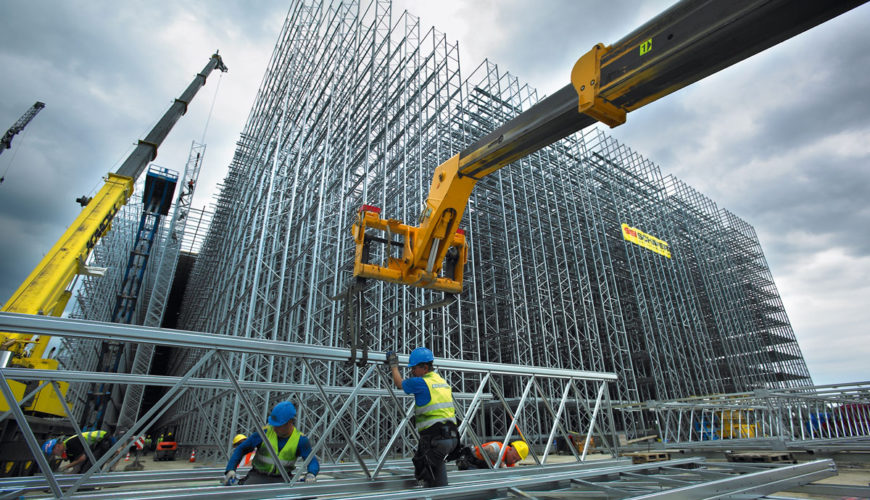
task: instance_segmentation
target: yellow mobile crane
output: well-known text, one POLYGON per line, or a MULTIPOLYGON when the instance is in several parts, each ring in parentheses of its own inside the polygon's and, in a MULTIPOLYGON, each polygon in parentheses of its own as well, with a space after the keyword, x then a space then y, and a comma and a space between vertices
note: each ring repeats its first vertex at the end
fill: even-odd
POLYGON ((394 219, 382 218, 379 208, 363 205, 352 228, 356 246, 354 276, 359 279, 370 278, 457 294, 461 292, 467 251, 466 238, 459 225, 472 190, 477 181, 503 167, 598 121, 614 127, 626 122, 626 114, 858 6, 867 0, 682 0, 612 45, 597 44, 576 62, 571 72, 571 83, 471 145, 436 168, 419 226, 411 226, 394 219), (389 258, 384 266, 369 261, 373 243, 402 247, 401 256, 389 258))
MULTIPOLYGON (((1 311, 41 315, 60 316, 72 294, 68 287, 76 275, 89 272, 85 265, 85 261, 96 244, 110 229, 112 219, 133 193, 134 184, 149 162, 156 158, 158 148, 179 118, 186 113, 189 104, 213 70, 228 71, 220 55, 216 52, 143 140, 138 140, 138 145, 116 172, 108 174, 104 185, 92 199, 84 197, 77 200, 84 206, 82 212, 4 305, 1 311)), ((43 358, 50 337, 40 336, 36 339, 29 335, 0 332, 0 367, 19 367, 45 369, 58 369, 58 360, 43 358)), ((63 406, 53 389, 47 385, 36 394, 22 409, 34 415, 49 416, 64 416, 63 406)), ((17 400, 21 401, 27 388, 25 384, 10 379, 9 383, 17 400)), ((0 395, 0 411, 9 410, 9 403, 0 395)), ((62 395, 65 399, 68 384, 60 383, 62 395)))

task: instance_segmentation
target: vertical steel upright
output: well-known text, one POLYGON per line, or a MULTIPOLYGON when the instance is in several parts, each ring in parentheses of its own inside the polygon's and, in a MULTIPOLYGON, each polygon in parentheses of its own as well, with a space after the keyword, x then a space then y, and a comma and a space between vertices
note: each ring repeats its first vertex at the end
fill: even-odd
MULTIPOLYGON (((655 427, 652 412, 629 407, 633 403, 760 388, 809 387, 812 382, 752 226, 597 129, 581 131, 478 182, 463 222, 471 243, 465 291, 446 307, 426 308, 443 299, 443 294, 369 281, 351 320, 343 294, 352 283, 353 243, 348 230, 361 203, 379 206, 387 217, 413 221, 424 202, 434 168, 456 152, 538 101, 537 91, 489 60, 462 76, 457 45, 435 29, 424 29, 413 15, 394 12, 388 0, 362 2, 296 1, 290 8, 215 206, 209 231, 197 256, 182 309, 180 328, 263 340, 345 347, 345 332, 351 325, 364 334, 370 349, 408 351, 421 344, 432 348, 439 357, 618 373, 605 400, 625 407, 619 425, 629 436, 644 435, 655 427), (669 257, 632 242, 623 235, 623 224, 668 243, 669 257)), ((226 439, 261 424, 273 404, 288 396, 301 404, 300 427, 317 419, 323 404, 307 393, 255 392, 249 400, 260 415, 250 418, 238 397, 213 389, 189 391, 161 422, 189 442, 213 442, 216 433, 226 439)), ((362 374, 354 364, 303 362, 238 352, 226 360, 240 381, 354 386, 362 374)), ((529 395, 528 429, 545 429, 551 423, 545 401, 558 400, 565 389, 543 380, 529 395)), ((479 430, 492 436, 506 433, 511 424, 489 409, 479 418, 479 430)), ((569 404, 577 409, 594 405, 598 387, 579 384, 569 404)), ((357 403, 345 423, 352 429, 360 417, 389 411, 375 404, 357 403)), ((197 351, 176 351, 170 363, 182 374, 199 358, 197 351)), ((451 382, 457 390, 475 390, 480 378, 468 374, 451 382)), ((391 432, 376 425, 360 429, 360 439, 377 440, 391 432)), ((506 384, 506 402, 516 405, 525 388, 506 384)))

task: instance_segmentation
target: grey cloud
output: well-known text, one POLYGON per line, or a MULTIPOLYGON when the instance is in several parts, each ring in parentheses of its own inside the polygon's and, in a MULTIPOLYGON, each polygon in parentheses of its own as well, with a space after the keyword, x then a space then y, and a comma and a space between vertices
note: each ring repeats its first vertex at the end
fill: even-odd
MULTIPOLYGON (((801 175, 788 175, 771 184, 752 185, 744 195, 748 201, 746 207, 758 224, 762 224, 767 227, 801 231, 814 236, 817 242, 802 242, 796 245, 806 250, 808 244, 814 250, 822 250, 834 246, 842 248, 849 255, 870 255, 870 233, 859 228, 870 227, 870 212, 867 207, 867 198, 870 193, 870 170, 858 167, 853 160, 809 157, 805 159, 802 165, 794 165, 801 175)), ((788 243, 773 242, 780 251, 798 251, 788 243)), ((860 160, 863 165, 870 164, 870 155, 860 160)))
MULTIPOLYGON (((660 0, 640 4, 626 0, 598 3, 567 0, 550 0, 533 4, 522 0, 501 0, 497 2, 482 2, 476 0, 457 2, 460 25, 471 24, 465 31, 454 28, 438 26, 451 40, 461 36, 460 45, 479 57, 461 61, 467 73, 480 63, 483 58, 487 58, 537 89, 541 95, 554 92, 569 82, 571 68, 578 58, 598 42, 609 43, 615 41, 672 3, 667 0, 660 0)), ((408 0, 409 12, 426 9, 426 5, 408 0)))

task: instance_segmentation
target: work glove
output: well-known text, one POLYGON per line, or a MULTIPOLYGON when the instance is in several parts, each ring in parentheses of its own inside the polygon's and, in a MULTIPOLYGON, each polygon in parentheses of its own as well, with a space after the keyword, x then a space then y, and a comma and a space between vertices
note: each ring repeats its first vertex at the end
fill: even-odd
POLYGON ((399 363, 397 354, 392 351, 388 351, 386 357, 386 363, 389 367, 391 371, 394 368, 398 368, 399 363))
POLYGON ((304 483, 309 484, 317 483, 316 482, 316 477, 313 473, 307 472, 304 478, 304 483))
POLYGON ((235 470, 230 470, 225 473, 224 480, 222 481, 222 485, 227 486, 231 486, 237 484, 236 474, 235 470))

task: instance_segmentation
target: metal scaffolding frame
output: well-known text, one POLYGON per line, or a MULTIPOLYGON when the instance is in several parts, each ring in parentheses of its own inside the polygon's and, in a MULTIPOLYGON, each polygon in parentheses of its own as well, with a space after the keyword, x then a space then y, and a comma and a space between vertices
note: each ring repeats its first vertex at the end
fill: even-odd
POLYGON ((870 444, 870 382, 812 387, 808 389, 756 390, 752 392, 688 398, 663 402, 647 402, 641 406, 655 414, 658 433, 665 447, 700 449, 733 449, 738 448, 804 451, 825 451, 866 450, 870 444))
MULTIPOLYGON (((354 386, 333 386, 311 375, 317 365, 344 364, 351 354, 349 349, 239 338, 221 335, 0 312, 0 327, 3 331, 60 337, 110 339, 121 344, 144 345, 165 345, 197 352, 197 361, 179 377, 132 374, 115 374, 112 383, 125 386, 163 386, 169 388, 159 401, 119 433, 117 442, 72 484, 66 491, 62 491, 21 408, 15 404, 0 420, 13 416, 55 496, 72 495, 100 470, 107 471, 138 435, 175 410, 176 418, 183 420, 188 416, 180 412, 191 393, 197 397, 194 417, 204 432, 198 434, 198 442, 181 442, 184 450, 194 449, 214 459, 227 460, 231 449, 231 439, 216 422, 202 419, 213 409, 240 400, 246 417, 257 423, 245 430, 258 432, 265 418, 251 402, 265 398, 272 401, 295 400, 299 411, 298 426, 313 438, 312 452, 291 477, 282 471, 286 482, 294 486, 315 454, 328 463, 355 462, 360 467, 351 475, 372 480, 384 473, 396 473, 392 458, 408 456, 408 450, 416 447, 417 434, 407 418, 413 411, 413 397, 397 394, 385 367, 386 354, 371 352, 365 362, 359 359, 360 379, 354 386), (240 380, 227 361, 240 354, 259 358, 281 360, 308 368, 308 383, 240 380)), ((488 418, 499 412, 507 430, 501 440, 508 443, 513 435, 525 435, 532 446, 530 455, 537 465, 545 465, 555 436, 570 442, 568 431, 580 417, 588 424, 580 429, 587 440, 581 454, 572 447, 571 452, 577 462, 585 461, 588 443, 594 432, 617 455, 615 432, 606 386, 617 378, 612 374, 436 358, 436 365, 448 381, 477 379, 472 393, 454 391, 457 413, 462 419, 460 437, 478 446, 489 421, 481 418, 483 402, 491 398, 501 404, 502 412, 488 411, 488 418), (543 446, 531 433, 540 406, 546 407, 549 426, 539 429, 548 431, 543 446), (550 381, 565 388, 555 410, 541 390, 541 381, 550 381), (595 401, 568 397, 586 383, 598 387, 595 401), (525 386, 521 400, 512 405, 503 395, 511 384, 525 386)), ((0 390, 7 400, 15 400, 7 380, 40 381, 51 384, 60 395, 56 381, 88 383, 106 378, 103 372, 1 368, 0 390)), ((62 402, 69 421, 77 433, 82 431, 66 401, 62 402)), ((42 385, 24 396, 26 402, 42 385)), ((408 474, 406 462, 398 472, 408 474)), ((269 446, 269 451, 277 461, 276 451, 269 446)), ((407 356, 400 356, 400 362, 407 364, 407 356)))
MULTIPOLYGON (((203 162, 206 146, 192 141, 188 159, 176 186, 170 215, 164 218, 156 231, 153 255, 145 269, 139 298, 131 323, 161 327, 181 254, 191 254, 198 249, 210 218, 210 213, 190 206, 203 162)), ((81 276, 69 317, 111 322, 112 314, 111 306, 121 290, 126 261, 136 243, 137 225, 143 212, 142 194, 144 179, 137 183, 133 195, 113 219, 112 230, 97 243, 87 265, 103 272, 81 276)), ((61 367, 75 370, 106 371, 106 358, 113 358, 119 350, 124 347, 116 373, 149 374, 153 353, 149 347, 125 346, 111 341, 102 343, 92 339, 64 339, 58 357, 61 367)), ((73 384, 68 395, 78 419, 82 419, 84 411, 91 411, 96 402, 95 397, 109 397, 111 401, 107 409, 107 422, 112 426, 128 426, 139 412, 142 395, 138 387, 132 386, 129 395, 124 387, 98 389, 89 385, 73 384)))
MULTIPOLYGON (((471 243, 464 292, 443 307, 443 294, 377 282, 355 283, 351 276, 354 248, 349 228, 361 203, 377 205, 387 217, 413 221, 426 198, 433 168, 459 150, 540 100, 536 91, 487 60, 465 77, 460 71, 458 46, 408 13, 393 13, 390 1, 346 2, 294 1, 287 16, 216 203, 185 292, 179 328, 255 340, 335 347, 349 346, 405 352, 424 344, 442 358, 617 373, 607 396, 622 407, 617 426, 631 438, 656 432, 652 412, 633 403, 757 389, 811 388, 812 382, 752 226, 597 129, 587 129, 523 159, 478 182, 462 224, 471 243), (623 224, 667 243, 670 257, 625 239, 623 224)), ((241 399, 214 404, 199 415, 202 396, 191 390, 157 426, 172 426, 180 440, 199 444, 210 431, 198 423, 207 418, 226 437, 253 427, 276 400, 265 393, 251 395, 258 419, 247 416, 241 399)), ((242 381, 356 386, 365 373, 355 364, 302 364, 239 352, 225 360, 242 381)), ((530 405, 530 434, 543 440, 549 425, 546 404, 530 405)), ((174 374, 187 372, 200 355, 186 349, 167 353, 174 374)), ((510 423, 485 413, 487 436, 505 436, 510 423)), ((558 401, 564 386, 540 380, 541 401, 558 401)), ((526 387, 504 380, 504 400, 517 405, 526 387)), ((576 400, 595 401, 598 386, 578 383, 576 400)), ((481 380, 464 376, 451 380, 457 391, 467 392, 481 380)), ((360 440, 389 432, 386 424, 360 440)), ((588 423, 574 416, 571 430, 588 423)))

